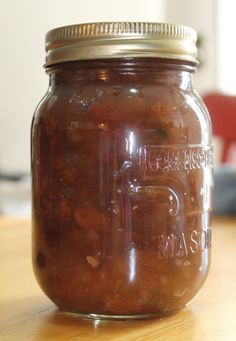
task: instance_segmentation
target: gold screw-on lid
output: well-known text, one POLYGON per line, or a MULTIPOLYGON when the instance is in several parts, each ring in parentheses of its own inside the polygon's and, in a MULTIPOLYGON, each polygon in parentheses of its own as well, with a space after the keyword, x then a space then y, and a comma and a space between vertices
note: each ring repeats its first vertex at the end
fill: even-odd
POLYGON ((100 23, 89 23, 67 26, 54 29, 48 32, 46 36, 46 67, 58 63, 79 60, 86 60, 129 57, 155 57, 175 59, 188 61, 196 63, 196 58, 197 50, 196 45, 197 35, 196 31, 191 28, 181 25, 162 23, 128 22, 104 22, 100 23))

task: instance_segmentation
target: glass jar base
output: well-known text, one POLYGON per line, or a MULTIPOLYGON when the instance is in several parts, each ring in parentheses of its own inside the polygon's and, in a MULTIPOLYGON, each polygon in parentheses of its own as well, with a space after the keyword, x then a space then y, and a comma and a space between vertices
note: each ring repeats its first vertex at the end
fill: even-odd
POLYGON ((164 311, 155 313, 151 313, 132 315, 126 315, 98 314, 90 313, 92 314, 85 314, 74 311, 64 310, 62 310, 64 314, 76 316, 81 319, 100 320, 118 320, 116 321, 123 320, 139 320, 156 318, 160 318, 169 316, 173 315, 177 313, 185 307, 185 306, 180 307, 180 308, 173 311, 164 311))

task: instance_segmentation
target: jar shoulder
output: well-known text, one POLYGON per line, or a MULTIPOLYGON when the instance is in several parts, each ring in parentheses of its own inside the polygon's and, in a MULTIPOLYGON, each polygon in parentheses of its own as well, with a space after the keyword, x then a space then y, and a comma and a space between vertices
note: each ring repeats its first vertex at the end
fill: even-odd
POLYGON ((99 82, 95 83, 86 83, 82 86, 80 83, 76 86, 55 88, 51 91, 47 93, 37 108, 34 117, 34 127, 40 121, 44 121, 53 120, 57 126, 62 128, 74 126, 95 129, 102 124, 113 130, 122 127, 127 127, 139 130, 145 130, 151 134, 154 129, 159 138, 155 139, 155 143, 185 143, 210 144, 211 124, 207 110, 202 100, 192 88, 184 90, 173 85, 164 84, 132 83, 120 85, 109 82, 99 82))

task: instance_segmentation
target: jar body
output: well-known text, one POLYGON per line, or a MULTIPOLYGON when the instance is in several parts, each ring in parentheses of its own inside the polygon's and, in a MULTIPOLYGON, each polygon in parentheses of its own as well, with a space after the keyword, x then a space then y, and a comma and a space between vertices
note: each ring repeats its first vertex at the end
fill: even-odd
POLYGON ((38 281, 42 289, 54 303, 64 310, 76 312, 86 316, 105 317, 145 317, 168 314, 181 308, 194 297, 204 282, 209 268, 210 252, 210 221, 212 181, 211 169, 212 165, 211 134, 210 122, 206 110, 192 88, 190 71, 178 62, 153 59, 142 59, 64 63, 49 70, 51 79, 49 91, 36 110, 32 127, 33 228, 33 266, 38 281))

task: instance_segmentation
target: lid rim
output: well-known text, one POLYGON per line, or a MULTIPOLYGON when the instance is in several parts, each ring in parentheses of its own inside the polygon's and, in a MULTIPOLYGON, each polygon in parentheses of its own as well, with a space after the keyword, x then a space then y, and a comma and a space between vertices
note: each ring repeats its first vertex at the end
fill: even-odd
POLYGON ((42 66, 45 68, 49 68, 55 65, 61 64, 62 63, 66 63, 84 61, 91 61, 100 60, 98 61, 113 59, 119 60, 122 59, 131 59, 144 58, 170 60, 175 61, 179 61, 191 63, 192 63, 194 67, 199 65, 199 61, 196 59, 189 60, 191 59, 185 57, 185 56, 181 57, 171 54, 167 54, 164 56, 160 54, 156 53, 157 54, 149 54, 151 53, 145 54, 137 53, 135 54, 130 54, 119 56, 104 55, 103 57, 99 57, 96 55, 90 55, 86 58, 80 59, 71 58, 71 59, 66 58, 64 59, 56 60, 52 62, 47 62, 42 66))
POLYGON ((77 60, 102 59, 112 58, 133 57, 137 55, 140 57, 157 56, 161 58, 169 58, 173 59, 184 60, 197 63, 196 58, 197 51, 196 46, 197 34, 195 30, 189 27, 177 24, 142 22, 100 22, 95 23, 89 23, 59 27, 51 30, 46 35, 46 62, 45 67, 56 63, 77 60), (91 54, 91 49, 95 50, 91 54))

